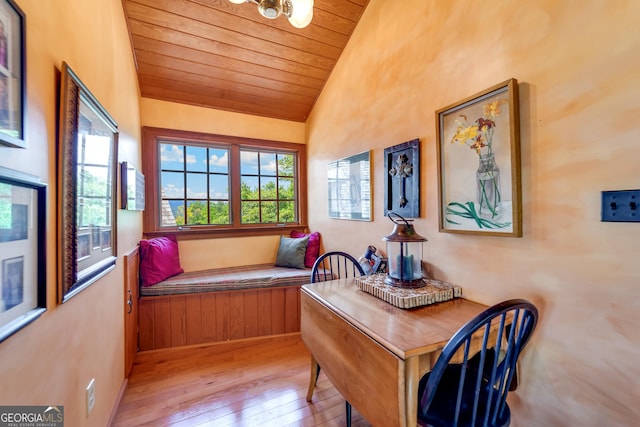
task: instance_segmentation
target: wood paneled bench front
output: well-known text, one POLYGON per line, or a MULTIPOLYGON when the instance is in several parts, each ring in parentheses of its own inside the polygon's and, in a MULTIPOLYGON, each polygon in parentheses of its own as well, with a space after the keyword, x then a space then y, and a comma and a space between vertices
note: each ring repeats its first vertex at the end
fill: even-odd
POLYGON ((300 332, 300 286, 311 281, 311 269, 299 269, 276 267, 270 264, 238 267, 183 273, 152 286, 140 288, 139 311, 139 350, 141 351, 254 337, 296 332, 300 332))

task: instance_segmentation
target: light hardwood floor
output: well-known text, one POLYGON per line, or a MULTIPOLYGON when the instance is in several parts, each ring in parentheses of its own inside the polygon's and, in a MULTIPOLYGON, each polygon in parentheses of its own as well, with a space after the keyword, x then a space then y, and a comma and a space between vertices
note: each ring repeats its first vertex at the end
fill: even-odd
MULTIPOLYGON (((217 426, 251 427, 256 426, 317 426, 330 427, 345 426, 345 400, 321 371, 312 402, 305 401, 309 378, 310 354, 302 342, 299 333, 275 337, 254 339, 217 344, 149 351, 137 354, 127 387, 112 425, 116 427, 147 426, 217 426)), ((371 425, 353 409, 352 423, 353 427, 367 427, 371 425)))

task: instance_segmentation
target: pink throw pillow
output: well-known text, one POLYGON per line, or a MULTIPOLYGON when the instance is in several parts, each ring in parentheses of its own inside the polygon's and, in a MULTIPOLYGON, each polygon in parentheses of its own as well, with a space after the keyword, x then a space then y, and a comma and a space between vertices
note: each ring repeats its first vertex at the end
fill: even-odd
POLYGON ((166 237, 160 237, 147 240, 140 240, 140 247, 141 254, 140 265, 140 276, 142 280, 142 287, 148 287, 154 285, 170 277, 184 272, 180 265, 178 247, 177 241, 175 236, 171 235, 166 237))
POLYGON ((292 229, 290 237, 295 238, 299 238, 309 236, 309 240, 305 254, 305 267, 312 267, 319 255, 320 247, 320 236, 319 232, 307 233, 303 233, 292 229))

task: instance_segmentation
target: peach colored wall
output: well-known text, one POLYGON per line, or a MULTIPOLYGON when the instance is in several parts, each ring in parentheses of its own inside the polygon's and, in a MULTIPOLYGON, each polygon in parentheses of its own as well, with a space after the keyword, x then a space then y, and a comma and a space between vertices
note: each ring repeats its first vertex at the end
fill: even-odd
POLYGON ((391 231, 391 223, 383 215, 383 149, 419 137, 421 142, 421 217, 414 222, 418 231, 429 239, 424 254, 436 277, 462 285, 466 296, 489 304, 513 297, 527 297, 538 305, 542 319, 522 363, 522 386, 510 397, 514 426, 630 426, 640 420, 640 379, 638 317, 640 310, 640 224, 600 223, 600 191, 639 188, 640 112, 640 2, 629 0, 604 1, 504 0, 489 3, 474 1, 372 0, 307 122, 310 194, 309 201, 310 229, 322 231, 325 249, 343 249, 360 256, 368 243, 384 248, 380 238, 391 231), (438 211, 435 127, 435 111, 511 77, 518 79, 520 87, 523 224, 524 237, 513 238, 460 235, 438 232, 438 211), (357 222, 327 219, 326 163, 368 149, 373 150, 374 222, 357 222))
MULTIPOLYGON (((124 362, 123 327, 124 309, 122 260, 118 260, 115 269, 63 305, 57 305, 56 255, 58 248, 56 233, 56 144, 57 77, 65 60, 118 123, 120 133, 119 158, 139 166, 140 148, 139 96, 132 55, 121 2, 117 0, 97 0, 87 1, 65 0, 48 1, 34 0, 17 0, 26 15, 27 32, 26 61, 27 106, 26 125, 27 150, 0 147, 0 166, 12 168, 38 176, 48 184, 47 215, 47 313, 0 344, 0 405, 64 405, 66 426, 104 426, 107 422, 124 379, 124 362), (96 404, 90 416, 85 415, 85 388, 92 378, 96 379, 96 404)), ((140 212, 118 212, 118 252, 120 256, 135 245, 140 238, 142 225, 140 212)))
POLYGON ((242 114, 181 104, 146 98, 141 98, 141 118, 143 126, 157 127, 242 137, 263 139, 303 144, 305 140, 305 124, 296 122, 242 114))
MULTIPOLYGON (((141 118, 143 126, 148 126, 262 139, 296 143, 305 143, 305 124, 296 122, 254 116, 173 103, 145 98, 141 98, 141 118)), ((227 238, 204 240, 179 240, 181 266, 188 271, 252 264, 270 263, 275 261, 279 240, 279 236, 260 236, 243 238, 227 238)))

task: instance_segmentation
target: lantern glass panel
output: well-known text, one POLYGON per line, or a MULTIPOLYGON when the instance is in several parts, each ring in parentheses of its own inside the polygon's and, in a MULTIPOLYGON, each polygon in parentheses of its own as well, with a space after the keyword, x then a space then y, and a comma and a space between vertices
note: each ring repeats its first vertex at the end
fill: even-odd
POLYGON ((386 241, 386 245, 389 265, 389 269, 388 273, 392 278, 403 281, 419 280, 423 277, 421 265, 423 252, 423 241, 413 242, 386 241))

